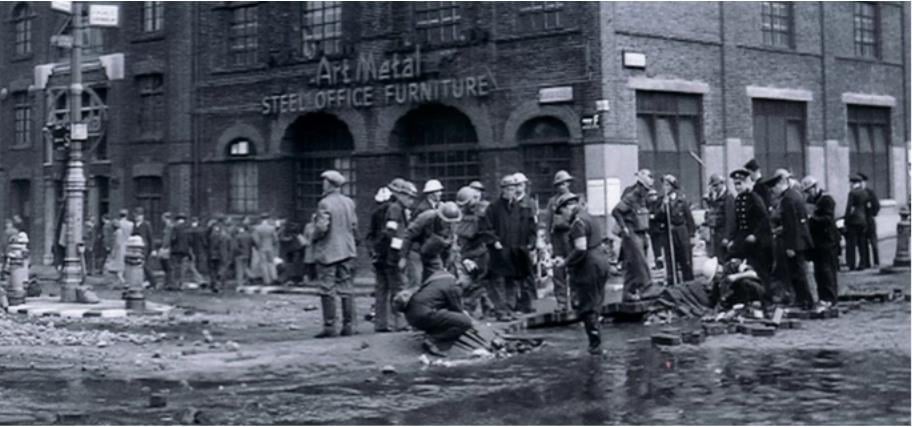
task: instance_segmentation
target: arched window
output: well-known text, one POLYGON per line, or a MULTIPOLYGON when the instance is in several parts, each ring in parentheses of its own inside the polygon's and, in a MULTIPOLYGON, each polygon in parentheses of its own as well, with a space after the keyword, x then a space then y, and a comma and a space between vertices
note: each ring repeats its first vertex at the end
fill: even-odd
POLYGON ((228 209, 230 213, 241 214, 251 214, 258 212, 258 171, 256 162, 252 158, 254 154, 253 145, 248 139, 238 139, 229 144, 227 156, 229 160, 229 178, 228 209))
POLYGON ((480 163, 476 132, 469 118, 457 109, 437 104, 428 104, 411 111, 396 122, 390 141, 407 153, 411 179, 420 187, 427 179, 438 179, 445 187, 445 198, 453 198, 460 187, 480 178, 480 163))
POLYGON ((32 53, 32 21, 34 17, 30 8, 26 3, 19 3, 13 10, 12 19, 14 30, 14 38, 15 54, 18 56, 24 56, 32 53))
POLYGON ((314 212, 323 193, 321 173, 329 169, 337 170, 347 178, 347 182, 342 189, 343 194, 355 197, 357 177, 355 170, 355 162, 352 156, 354 148, 353 138, 346 124, 332 114, 317 112, 301 116, 287 129, 285 136, 285 151, 294 156, 295 209, 300 220, 305 221, 309 219, 310 213, 314 212))
POLYGON ((572 173, 571 156, 569 144, 570 134, 565 124, 559 119, 549 116, 544 116, 531 119, 522 124, 518 130, 516 138, 520 145, 523 161, 523 167, 522 172, 530 179, 531 185, 530 191, 532 196, 537 198, 540 204, 544 203, 554 194, 553 179, 554 174, 561 169, 572 173))

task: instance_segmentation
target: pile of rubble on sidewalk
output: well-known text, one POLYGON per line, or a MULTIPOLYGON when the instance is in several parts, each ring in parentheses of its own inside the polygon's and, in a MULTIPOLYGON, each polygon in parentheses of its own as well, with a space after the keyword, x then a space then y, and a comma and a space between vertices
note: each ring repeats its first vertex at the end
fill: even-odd
POLYGON ((165 334, 141 334, 100 330, 89 330, 85 331, 69 330, 50 320, 31 321, 27 319, 18 319, 8 316, 0 315, 0 346, 78 346, 105 347, 118 343, 131 343, 137 345, 141 345, 159 342, 165 338, 165 334))

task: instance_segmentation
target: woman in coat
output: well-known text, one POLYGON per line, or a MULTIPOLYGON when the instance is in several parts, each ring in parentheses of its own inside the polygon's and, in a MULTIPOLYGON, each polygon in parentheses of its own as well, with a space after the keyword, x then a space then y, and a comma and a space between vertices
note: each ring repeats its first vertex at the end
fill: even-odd
POLYGON ((576 308, 579 317, 583 320, 589 344, 588 352, 594 355, 602 354, 600 333, 599 316, 604 300, 604 289, 609 276, 610 263, 607 252, 602 246, 604 235, 600 225, 579 205, 579 196, 572 194, 565 194, 557 201, 557 213, 564 216, 571 225, 569 234, 570 251, 566 259, 559 258, 555 261, 561 265, 566 265, 569 275, 569 282, 578 297, 579 304, 576 308))

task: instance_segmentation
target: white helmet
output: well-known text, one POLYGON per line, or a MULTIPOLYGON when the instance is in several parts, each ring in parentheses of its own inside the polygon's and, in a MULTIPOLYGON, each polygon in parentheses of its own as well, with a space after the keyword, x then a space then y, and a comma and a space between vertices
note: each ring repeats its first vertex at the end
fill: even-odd
POLYGON ((528 183, 529 181, 527 177, 522 173, 518 172, 513 175, 516 181, 521 184, 528 183))
POLYGON ((431 193, 444 190, 444 188, 440 181, 435 179, 429 179, 425 184, 423 189, 423 193, 431 193))

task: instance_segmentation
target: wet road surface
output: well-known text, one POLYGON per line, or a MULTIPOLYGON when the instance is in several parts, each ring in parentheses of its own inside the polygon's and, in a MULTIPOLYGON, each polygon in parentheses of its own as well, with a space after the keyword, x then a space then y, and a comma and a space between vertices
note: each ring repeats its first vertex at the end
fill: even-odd
POLYGON ((909 303, 895 302, 884 304, 869 304, 838 319, 805 323, 804 330, 784 331, 772 338, 757 338, 733 335, 712 337, 702 345, 659 349, 641 339, 656 329, 638 325, 604 325, 607 355, 599 359, 585 354, 583 330, 578 326, 548 330, 538 334, 547 338, 547 346, 535 353, 455 367, 421 367, 416 358, 413 369, 402 369, 399 375, 383 375, 373 370, 357 370, 345 375, 296 377, 264 371, 256 380, 244 382, 176 382, 151 379, 127 380, 107 379, 85 373, 47 369, 21 370, 0 368, 0 423, 50 423, 57 414, 71 414, 70 423, 85 424, 538 424, 910 424, 910 384, 909 303), (149 394, 164 391, 169 402, 166 408, 149 408, 149 394))

